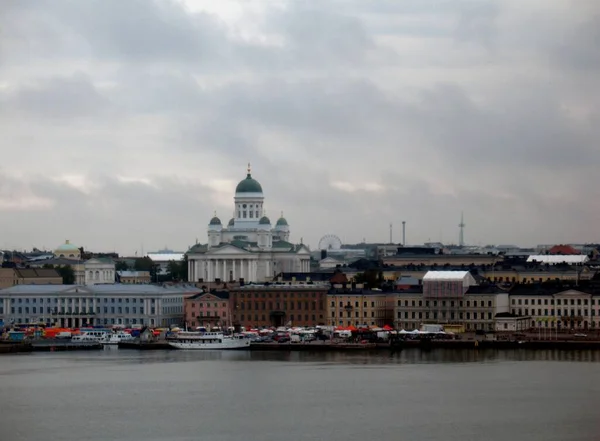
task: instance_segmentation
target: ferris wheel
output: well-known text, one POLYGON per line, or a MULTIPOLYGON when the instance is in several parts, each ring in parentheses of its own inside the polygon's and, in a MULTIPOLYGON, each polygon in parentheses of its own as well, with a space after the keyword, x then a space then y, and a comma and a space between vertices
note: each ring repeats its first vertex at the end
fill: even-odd
POLYGON ((337 250, 341 249, 342 242, 338 236, 331 234, 329 234, 322 237, 319 242, 318 246, 320 250, 337 250))

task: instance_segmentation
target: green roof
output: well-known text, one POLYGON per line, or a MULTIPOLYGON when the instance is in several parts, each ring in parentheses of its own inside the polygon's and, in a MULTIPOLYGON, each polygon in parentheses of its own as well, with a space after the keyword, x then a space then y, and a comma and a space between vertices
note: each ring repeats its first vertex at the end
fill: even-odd
POLYGON ((204 253, 208 250, 208 246, 205 244, 195 244, 190 248, 188 252, 193 253, 204 253))
POLYGON ((259 220, 259 224, 262 225, 270 225, 270 220, 267 216, 264 216, 259 220))
POLYGON ((272 246, 274 248, 285 248, 290 249, 294 248, 294 245, 291 243, 286 241, 280 240, 276 241, 273 241, 272 246))
POLYGON ((278 219, 276 225, 279 226, 288 226, 288 224, 287 220, 283 217, 282 217, 278 219))
POLYGON ((233 226, 234 224, 234 218, 231 218, 228 223, 228 226, 233 226))
POLYGON ((246 179, 240 181, 236 188, 236 193, 262 193, 263 191, 261 186, 259 182, 252 178, 250 173, 248 173, 246 179))
POLYGON ((209 225, 221 225, 221 221, 218 217, 214 216, 210 221, 209 225))

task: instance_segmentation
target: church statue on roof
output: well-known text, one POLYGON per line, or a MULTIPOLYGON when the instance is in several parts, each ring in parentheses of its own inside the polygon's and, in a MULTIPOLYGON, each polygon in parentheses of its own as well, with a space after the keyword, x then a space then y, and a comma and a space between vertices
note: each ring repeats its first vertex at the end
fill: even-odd
POLYGON ((290 242, 290 230, 289 225, 282 212, 274 227, 267 215, 264 205, 265 200, 261 184, 252 177, 250 164, 248 164, 246 177, 239 182, 235 190, 233 212, 233 216, 225 226, 215 212, 208 225, 208 240, 206 244, 195 244, 188 252, 188 276, 190 282, 237 281, 243 279, 245 283, 271 281, 280 272, 310 272, 310 250, 304 244, 294 244, 290 242))

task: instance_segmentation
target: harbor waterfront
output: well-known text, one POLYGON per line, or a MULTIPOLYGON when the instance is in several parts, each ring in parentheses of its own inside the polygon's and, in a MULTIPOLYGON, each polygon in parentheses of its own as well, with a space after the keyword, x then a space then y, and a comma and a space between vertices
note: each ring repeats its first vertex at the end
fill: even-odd
POLYGON ((496 441, 515 440, 539 441, 596 440, 600 384, 589 380, 596 375, 600 351, 516 350, 496 350, 461 351, 438 349, 427 351, 408 349, 395 354, 221 351, 129 351, 108 348, 103 351, 19 354, 3 357, 0 366, 0 394, 11 402, 0 413, 0 439, 36 441, 50 439, 69 441, 206 440, 210 441, 275 440, 284 435, 290 439, 345 441, 352 439, 375 439, 382 441, 405 439, 459 441, 481 439, 496 441))

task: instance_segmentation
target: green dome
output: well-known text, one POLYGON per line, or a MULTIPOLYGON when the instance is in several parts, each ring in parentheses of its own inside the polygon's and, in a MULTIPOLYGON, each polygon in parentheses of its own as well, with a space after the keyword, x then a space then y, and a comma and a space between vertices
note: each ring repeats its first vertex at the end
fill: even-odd
POLYGON ((231 218, 228 223, 228 226, 233 226, 234 224, 234 218, 231 218))
POLYGON ((288 223, 286 219, 282 217, 278 219, 276 225, 279 226, 288 226, 288 223))
POLYGON ((57 249, 57 251, 78 251, 79 249, 78 247, 70 243, 68 239, 67 241, 66 239, 65 244, 60 245, 57 249))
POLYGON ((214 216, 210 221, 209 225, 221 225, 221 221, 218 217, 214 216))
POLYGON ((259 224, 262 225, 270 225, 271 223, 269 218, 265 216, 264 216, 259 220, 259 224))
POLYGON ((250 173, 248 173, 246 179, 240 181, 236 188, 236 193, 262 193, 263 191, 261 186, 259 182, 252 178, 250 173))

